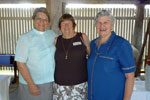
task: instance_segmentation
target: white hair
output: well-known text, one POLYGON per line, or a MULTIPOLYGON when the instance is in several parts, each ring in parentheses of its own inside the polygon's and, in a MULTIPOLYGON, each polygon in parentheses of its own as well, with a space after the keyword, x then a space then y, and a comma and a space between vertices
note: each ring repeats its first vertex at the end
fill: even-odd
POLYGON ((108 16, 110 19, 113 25, 114 25, 115 19, 111 12, 107 10, 103 10, 99 12, 98 12, 94 20, 95 25, 96 25, 98 18, 104 16, 108 16))

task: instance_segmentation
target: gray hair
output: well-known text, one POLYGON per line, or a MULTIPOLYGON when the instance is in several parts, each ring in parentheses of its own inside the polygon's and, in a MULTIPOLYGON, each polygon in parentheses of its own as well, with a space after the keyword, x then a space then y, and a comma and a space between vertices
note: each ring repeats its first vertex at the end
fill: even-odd
POLYGON ((96 25, 98 18, 104 16, 108 16, 110 19, 112 23, 112 25, 114 25, 115 19, 111 12, 107 10, 103 10, 99 12, 98 12, 94 20, 95 25, 96 25))
POLYGON ((37 15, 37 13, 41 12, 47 15, 48 19, 48 22, 50 22, 50 17, 48 12, 46 8, 42 7, 38 8, 36 8, 33 13, 32 19, 34 20, 37 15))

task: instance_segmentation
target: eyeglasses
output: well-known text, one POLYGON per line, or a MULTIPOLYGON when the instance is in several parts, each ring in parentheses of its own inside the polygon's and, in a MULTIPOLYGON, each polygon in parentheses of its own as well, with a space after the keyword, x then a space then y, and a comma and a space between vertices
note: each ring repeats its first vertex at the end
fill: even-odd
POLYGON ((61 25, 62 26, 68 25, 72 25, 72 22, 62 22, 61 25))
POLYGON ((35 20, 41 21, 48 22, 48 20, 49 19, 45 18, 36 17, 35 20))

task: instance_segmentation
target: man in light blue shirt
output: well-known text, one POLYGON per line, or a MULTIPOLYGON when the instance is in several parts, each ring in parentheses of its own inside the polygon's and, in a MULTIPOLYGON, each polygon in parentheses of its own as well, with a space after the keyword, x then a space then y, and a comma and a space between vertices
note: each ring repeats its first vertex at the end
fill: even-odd
POLYGON ((55 49, 54 39, 57 35, 51 30, 47 30, 48 27, 49 17, 47 10, 44 8, 38 8, 34 11, 32 19, 33 17, 34 28, 28 32, 22 35, 21 36, 18 41, 17 43, 15 59, 17 61, 17 65, 20 73, 19 74, 19 81, 18 100, 52 100, 52 83, 54 80, 54 71, 55 63, 54 59, 55 49))

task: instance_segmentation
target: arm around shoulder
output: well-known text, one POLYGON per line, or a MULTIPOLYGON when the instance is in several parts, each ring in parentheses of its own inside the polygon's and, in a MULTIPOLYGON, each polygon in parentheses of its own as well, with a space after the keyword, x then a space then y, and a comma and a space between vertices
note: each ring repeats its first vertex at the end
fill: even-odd
POLYGON ((84 33, 82 33, 83 41, 84 45, 86 46, 86 50, 89 56, 90 54, 90 42, 88 36, 84 33))
POLYGON ((54 42, 55 46, 57 42, 57 37, 55 37, 54 42))

